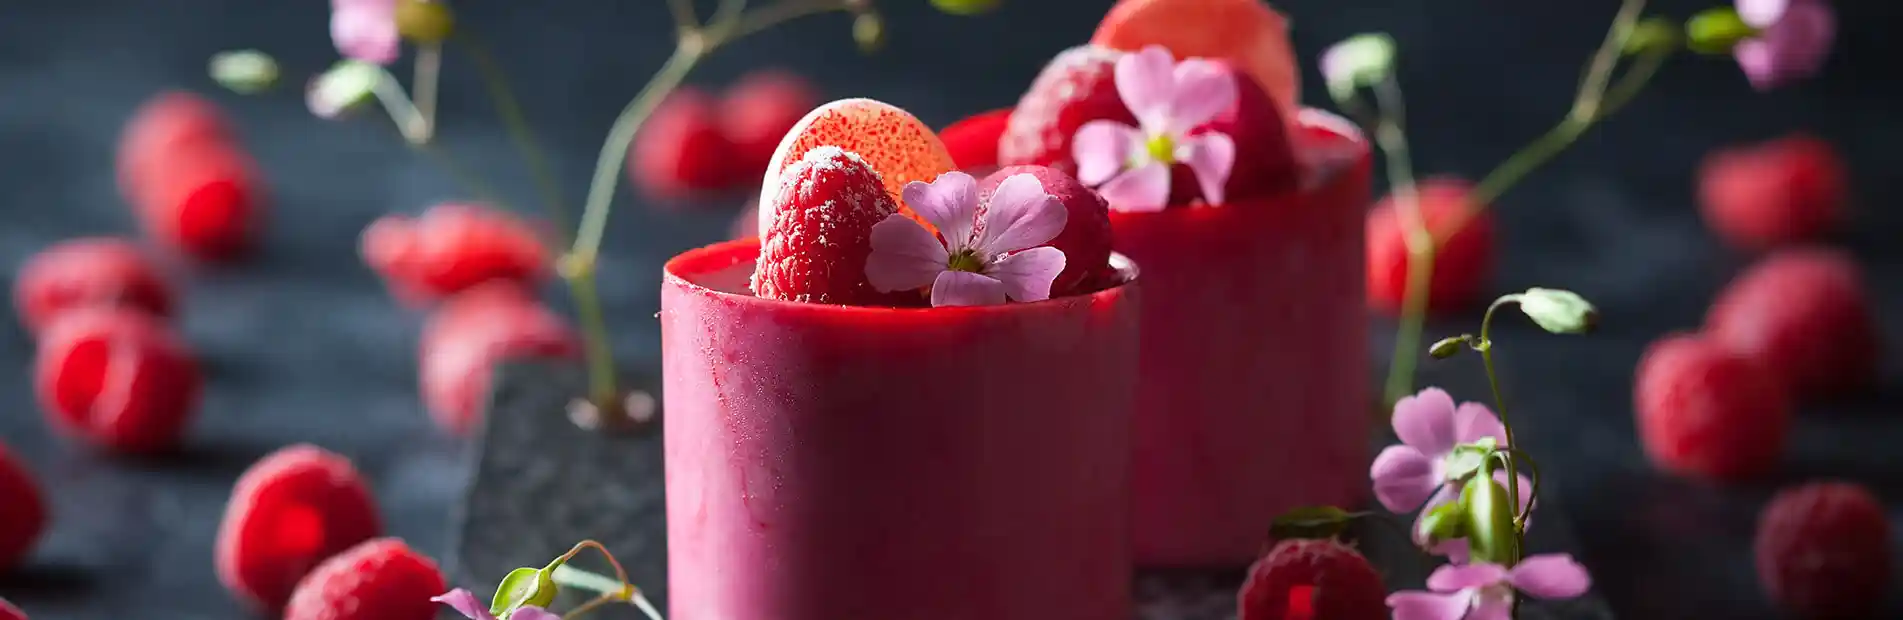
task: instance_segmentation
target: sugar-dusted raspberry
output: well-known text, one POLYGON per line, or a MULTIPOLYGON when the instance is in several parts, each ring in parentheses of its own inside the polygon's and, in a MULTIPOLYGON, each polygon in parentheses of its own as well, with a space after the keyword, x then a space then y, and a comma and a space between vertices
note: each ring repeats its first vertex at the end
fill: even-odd
POLYGON ((1353 548, 1336 541, 1295 539, 1280 542, 1252 566, 1238 597, 1239 620, 1377 620, 1387 618, 1386 589, 1381 577, 1365 557, 1353 548))
POLYGON ((1844 217, 1847 188, 1845 165, 1831 144, 1811 135, 1796 134, 1765 143, 1720 150, 1708 156, 1701 167, 1699 183, 1700 210, 1707 224, 1729 244, 1746 249, 1760 249, 1817 238, 1837 226, 1844 217))
POLYGON ((1719 295, 1707 315, 1706 330, 1712 339, 1767 366, 1790 387, 1794 396, 1834 396, 1868 387, 1876 382, 1882 337, 1857 265, 1845 251, 1824 248, 1792 248, 1769 255, 1743 272, 1719 295))
POLYGON ((1884 507, 1868 489, 1855 483, 1826 481, 1785 489, 1773 497, 1760 513, 1754 544, 1756 567, 1762 584, 1771 598, 1799 616, 1818 620, 1876 618, 1889 582, 1891 533, 1884 507))
MULTIPOLYGON (((1428 310, 1432 313, 1442 313, 1473 304, 1485 288, 1492 274, 1496 251, 1491 211, 1481 211, 1469 217, 1474 207, 1468 200, 1473 187, 1463 179, 1442 178, 1427 180, 1418 185, 1418 199, 1424 222, 1437 248, 1428 296, 1428 310)), ((1409 257, 1405 240, 1407 229, 1398 199, 1391 194, 1375 205, 1368 215, 1366 232, 1367 272, 1367 295, 1371 306, 1391 314, 1400 314, 1406 297, 1409 257)))
POLYGON ((35 477, 25 464, 5 444, 0 444, 0 508, 0 535, 0 573, 4 573, 20 564, 45 530, 49 516, 45 497, 35 477))
POLYGON ((1765 367, 1702 336, 1672 335, 1651 343, 1637 366, 1634 393, 1638 432, 1646 453, 1659 467, 1683 474, 1723 479, 1741 478, 1765 472, 1776 465, 1784 449, 1792 412, 1783 386, 1765 367))
POLYGON ((53 322, 42 332, 35 367, 35 385, 40 402, 55 426, 70 435, 111 451, 131 453, 155 453, 176 447, 197 405, 201 382, 198 366, 186 344, 161 323, 145 314, 104 308, 73 310, 53 322))
POLYGON ((493 372, 502 361, 573 357, 581 353, 580 339, 568 323, 520 286, 509 282, 493 282, 462 292, 435 309, 424 329, 419 348, 419 385, 426 408, 441 427, 455 434, 471 432, 484 408, 493 372))
POLYGON ((724 134, 733 145, 737 180, 751 180, 765 171, 784 136, 818 103, 818 98, 811 84, 799 75, 781 70, 765 70, 749 73, 727 90, 721 102, 720 117, 724 134))
POLYGON ((281 449, 254 463, 236 482, 217 535, 214 559, 217 574, 225 587, 263 611, 281 610, 299 580, 320 562, 354 545, 379 535, 382 529, 375 501, 365 481, 347 458, 312 445, 302 444, 281 449))
POLYGON ((760 297, 815 303, 870 306, 897 305, 904 295, 880 293, 871 286, 864 271, 871 252, 871 227, 898 211, 894 198, 886 193, 880 175, 856 154, 834 147, 824 146, 810 150, 799 162, 787 169, 772 203, 773 221, 762 237, 761 254, 750 286, 760 297))
POLYGON ((681 89, 670 95, 654 112, 634 139, 628 164, 630 175, 644 188, 662 198, 679 198, 697 193, 723 189, 746 177, 733 145, 721 129, 717 115, 717 101, 706 93, 690 87, 681 89))
POLYGON ((443 203, 432 207, 419 216, 386 215, 365 228, 359 248, 365 261, 401 297, 422 301, 436 300, 492 281, 532 284, 549 274, 551 261, 543 236, 530 222, 503 211, 475 204, 443 203))
POLYGON ((1068 216, 1064 230, 1047 245, 1064 251, 1065 267, 1052 284, 1052 296, 1075 294, 1081 291, 1086 277, 1107 267, 1112 247, 1112 233, 1106 201, 1098 194, 1067 174, 1052 168, 1040 166, 1013 166, 1001 169, 984 178, 979 187, 981 204, 988 202, 990 196, 1005 179, 1021 174, 1030 174, 1042 184, 1045 192, 1058 199, 1066 208, 1068 216))
POLYGON ((1123 53, 1100 47, 1087 45, 1072 48, 1059 53, 1039 74, 1013 110, 998 144, 997 161, 1000 166, 1033 165, 1053 167, 1070 174, 1076 174, 1076 164, 1072 155, 1072 141, 1079 129, 1090 121, 1109 120, 1132 126, 1137 124, 1135 117, 1120 96, 1115 86, 1114 66, 1123 53))
POLYGON ((58 243, 34 255, 22 266, 15 282, 14 299, 22 320, 30 331, 36 332, 59 315, 76 308, 109 307, 147 312, 157 317, 169 317, 173 308, 172 288, 144 251, 130 241, 113 238, 97 237, 72 239, 58 243))
POLYGON ((1179 58, 1201 57, 1225 60, 1253 78, 1288 115, 1299 109, 1300 68, 1288 34, 1288 21, 1263 0, 1120 0, 1105 15, 1091 40, 1092 44, 1125 51, 1136 51, 1150 45, 1162 45, 1179 58))
POLYGON ((440 607, 430 599, 448 590, 445 579, 434 561, 408 547, 403 541, 392 538, 380 538, 363 542, 321 563, 299 582, 282 615, 283 620, 434 620, 440 607))

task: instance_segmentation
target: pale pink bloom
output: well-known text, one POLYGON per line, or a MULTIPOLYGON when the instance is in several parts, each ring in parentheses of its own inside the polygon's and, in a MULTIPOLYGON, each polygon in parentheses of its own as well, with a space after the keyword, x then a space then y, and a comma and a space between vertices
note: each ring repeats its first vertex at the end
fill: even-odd
POLYGON ((1427 388, 1415 395, 1401 399, 1395 406, 1392 417, 1393 427, 1402 444, 1385 448, 1373 461, 1370 472, 1376 497, 1389 510, 1400 514, 1419 507, 1438 492, 1445 493, 1447 487, 1467 472, 1454 471, 1449 468, 1456 447, 1490 438, 1498 448, 1508 447, 1504 427, 1491 410, 1479 403, 1463 403, 1457 407, 1449 394, 1438 388, 1427 388))
POLYGON ((1053 280, 1064 269, 1065 257, 1061 250, 1042 246, 1062 232, 1069 212, 1030 174, 1018 174, 1005 179, 990 196, 988 203, 981 205, 976 179, 962 172, 947 172, 930 183, 913 181, 901 190, 906 204, 939 231, 939 237, 905 215, 893 214, 873 227, 870 238, 872 250, 865 269, 869 283, 881 292, 913 290, 929 286, 932 306, 1000 305, 1008 299, 1021 302, 1047 300, 1053 280))
POLYGON ((400 40, 396 22, 396 0, 332 0, 330 29, 333 42, 339 53, 349 58, 380 65, 387 65, 396 60, 399 54, 400 40))
POLYGON ((1225 185, 1234 166, 1236 149, 1231 136, 1213 131, 1191 132, 1237 105, 1238 87, 1233 76, 1214 61, 1192 58, 1176 64, 1169 51, 1159 45, 1120 57, 1114 68, 1114 81, 1120 97, 1139 122, 1136 128, 1111 120, 1094 120, 1083 125, 1073 139, 1073 157, 1078 165, 1078 180, 1089 186, 1096 187, 1112 209, 1123 211, 1157 211, 1166 207, 1171 193, 1171 167, 1180 163, 1193 173, 1207 203, 1222 204, 1225 185))
POLYGON ((1836 20, 1833 9, 1826 0, 1736 0, 1736 10, 1745 23, 1759 30, 1759 36, 1740 42, 1733 50, 1734 56, 1755 89, 1762 91, 1775 89, 1817 73, 1821 69, 1831 50, 1836 30, 1836 20))
POLYGON ((1590 588, 1591 578, 1583 566, 1566 553, 1529 556, 1510 569, 1492 564, 1444 565, 1433 572, 1427 580, 1428 591, 1401 591, 1388 596, 1387 603, 1393 612, 1393 620, 1511 620, 1516 591, 1537 599, 1558 600, 1577 598, 1590 588))

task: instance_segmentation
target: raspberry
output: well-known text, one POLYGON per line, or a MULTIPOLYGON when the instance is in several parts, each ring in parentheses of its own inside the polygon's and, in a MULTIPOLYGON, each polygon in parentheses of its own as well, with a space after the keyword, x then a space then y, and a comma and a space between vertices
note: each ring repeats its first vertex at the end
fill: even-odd
POLYGON ((1069 175, 1048 167, 1034 166, 1013 166, 998 171, 983 179, 979 187, 981 205, 988 203, 990 196, 1005 179, 1020 174, 1030 174, 1043 184, 1044 191, 1061 201, 1069 212, 1065 229, 1048 244, 1064 252, 1066 261, 1064 269, 1052 284, 1053 296, 1080 293, 1086 277, 1096 271, 1107 268, 1112 246, 1112 232, 1106 200, 1069 175))
POLYGON ((54 426, 71 435, 109 450, 126 453, 153 453, 175 448, 196 406, 202 379, 188 347, 162 324, 143 314, 107 309, 73 310, 47 326, 41 337, 36 363, 35 383, 40 402, 53 419, 54 426))
POLYGON ((282 620, 433 620, 440 609, 430 599, 449 590, 445 580, 435 562, 411 549, 400 539, 380 538, 363 542, 321 563, 299 582, 283 613, 282 620))
POLYGON ((467 434, 480 414, 483 400, 488 396, 490 378, 497 363, 510 359, 574 357, 580 350, 580 342, 570 326, 518 286, 500 281, 459 293, 434 312, 425 326, 419 349, 419 386, 427 409, 442 428, 456 434, 467 434))
MULTIPOLYGON (((4 445, 0 445, 0 508, 0 544, 0 574, 20 565, 47 526, 48 511, 43 494, 31 471, 4 445)), ((0 611, 0 619, 5 617, 4 611, 0 611)))
MULTIPOLYGON (((1462 179, 1428 179, 1419 185, 1418 196, 1423 218, 1437 249, 1428 294, 1428 310, 1432 313, 1441 313, 1472 305, 1485 286, 1493 270, 1496 250, 1491 211, 1482 211, 1470 217, 1466 215, 1474 207, 1467 200, 1472 186, 1462 179)), ((1405 222, 1399 211, 1399 201, 1390 195, 1375 205, 1368 215, 1366 232, 1367 270, 1367 295, 1372 306, 1392 314, 1399 314, 1403 306, 1407 287, 1408 257, 1405 222)))
POLYGON ((1754 544, 1755 559, 1760 581, 1773 599, 1803 618, 1826 619, 1875 618, 1882 603, 1891 570, 1889 524, 1882 504, 1868 489, 1850 482, 1815 482, 1783 490, 1773 497, 1760 513, 1754 544))
POLYGON ((1060 52, 1039 74, 1011 113, 998 145, 997 163, 1002 166, 1035 165, 1053 167, 1073 176, 1077 171, 1071 152, 1071 141, 1081 126, 1092 120, 1110 120, 1136 126, 1136 119, 1122 100, 1114 84, 1114 65, 1123 53, 1087 44, 1060 52))
POLYGON ((628 171, 640 184, 661 198, 672 199, 725 188, 742 178, 734 145, 721 130, 713 98, 698 89, 682 88, 671 95, 654 111, 633 142, 628 171))
POLYGON ((1708 225, 1732 246, 1748 249, 1761 249, 1820 237, 1838 224, 1843 217, 1846 191, 1845 165, 1830 144, 1810 135, 1798 134, 1763 143, 1719 151, 1708 156, 1701 167, 1699 185, 1701 212, 1708 225))
POLYGON ((527 283, 537 282, 548 273, 551 260, 541 234, 529 223, 506 212, 472 204, 445 203, 434 206, 415 218, 391 214, 378 219, 364 230, 359 248, 366 264, 379 273, 397 295, 419 301, 443 298, 493 280, 527 283))
MULTIPOLYGON (((1235 166, 1225 186, 1225 202, 1231 203, 1293 190, 1300 180, 1299 169, 1290 140, 1289 125, 1276 105, 1255 81, 1225 62, 1224 66, 1236 81, 1238 95, 1237 106, 1191 132, 1217 131, 1231 137, 1236 147, 1235 166)), ((1200 189, 1187 167, 1178 165, 1173 183, 1171 205, 1189 204, 1200 197, 1200 189)))
POLYGON ((1637 366, 1634 392, 1638 431, 1647 455, 1660 467, 1683 474, 1722 479, 1736 479, 1762 473, 1775 465, 1783 448, 1792 416, 1785 391, 1764 367, 1707 339, 1686 335, 1672 335, 1650 344, 1637 366))
POLYGON ((0 599, 0 620, 27 620, 26 614, 8 602, 4 599, 0 599))
POLYGON ((16 306, 28 330, 35 333, 57 316, 75 308, 108 307, 144 311, 158 317, 169 317, 173 308, 173 295, 169 284, 150 263, 144 252, 131 242, 112 238, 81 238, 61 242, 36 254, 21 267, 14 292, 16 306))
POLYGON ((735 159, 734 166, 746 173, 735 180, 763 173, 784 136, 816 105, 818 98, 807 81, 795 74, 770 70, 754 72, 744 77, 727 91, 721 104, 720 118, 725 136, 733 144, 735 159))
POLYGON ((1834 396, 1873 385, 1877 379, 1881 335, 1862 283, 1860 270, 1850 256, 1836 249, 1794 248, 1772 254, 1746 270, 1721 293, 1707 315, 1706 332, 1714 340, 1770 368, 1789 388, 1792 395, 1834 396))
MULTIPOLYGON (((931 182, 944 173, 958 169, 944 144, 932 129, 906 110, 872 99, 852 98, 830 102, 812 110, 783 139, 774 153, 773 161, 762 178, 760 205, 771 206, 788 169, 797 164, 812 150, 826 145, 854 153, 882 179, 885 192, 899 200, 899 210, 930 230, 931 226, 905 206, 900 198, 904 187, 912 181, 931 182)), ((772 211, 762 210, 757 230, 763 231, 771 227, 772 211)))
POLYGON ((134 189, 147 186, 154 174, 168 168, 171 154, 191 145, 200 143, 229 144, 234 141, 234 132, 224 119, 224 114, 211 102, 197 95, 182 91, 166 91, 156 95, 141 105, 129 119, 120 138, 117 151, 118 181, 122 192, 128 200, 135 195, 134 189))
POLYGON ((1261 0, 1121 0, 1108 11, 1091 40, 1092 44, 1125 51, 1137 51, 1149 45, 1164 45, 1178 58, 1201 57, 1225 60, 1243 70, 1276 101, 1278 106, 1289 114, 1299 109, 1299 67, 1289 39, 1287 20, 1261 0))
POLYGON ((373 498, 363 479, 347 458, 304 443, 281 449, 255 463, 237 480, 216 538, 215 566, 220 580, 229 590, 266 611, 281 610, 299 580, 318 563, 358 543, 381 534, 381 524, 373 498))
POLYGON ((959 168, 968 172, 992 169, 999 165, 999 144, 1014 109, 1004 108, 983 113, 963 119, 940 131, 939 136, 959 168))
POLYGON ((763 236, 761 252, 752 281, 752 290, 761 297, 805 302, 860 306, 897 305, 904 297, 875 291, 864 272, 871 251, 870 232, 873 226, 898 210, 893 198, 885 192, 880 175, 855 154, 835 147, 821 147, 810 150, 800 161, 787 169, 772 204, 773 221, 763 236))
POLYGON ((135 211, 147 235, 184 255, 204 262, 227 262, 244 256, 254 249, 256 235, 261 227, 263 201, 253 161, 234 144, 208 141, 189 144, 167 151, 163 163, 153 163, 150 177, 132 191, 135 211))
POLYGON ((1371 564, 1358 551, 1337 541, 1296 539, 1281 541, 1252 566, 1238 597, 1239 620, 1377 620, 1389 617, 1385 585, 1371 564))

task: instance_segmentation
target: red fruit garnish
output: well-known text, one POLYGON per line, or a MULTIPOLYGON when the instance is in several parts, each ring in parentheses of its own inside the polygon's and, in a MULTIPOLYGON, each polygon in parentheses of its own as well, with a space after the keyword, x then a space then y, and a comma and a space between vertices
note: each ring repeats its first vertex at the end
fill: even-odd
POLYGON ((734 145, 720 128, 715 99, 703 92, 690 87, 677 90, 658 106, 633 141, 628 173, 641 185, 661 198, 681 198, 697 193, 725 189, 745 176, 734 145))
POLYGON ((155 240, 188 257, 207 262, 223 262, 243 257, 255 247, 264 207, 255 167, 249 156, 234 143, 206 141, 174 146, 163 155, 164 159, 149 166, 150 175, 131 191, 136 213, 146 233, 155 240))
POLYGON ((1860 270, 1848 254, 1835 249, 1797 248, 1771 254, 1743 272, 1721 293, 1707 315, 1706 330, 1711 339, 1766 366, 1789 387, 1794 396, 1832 396, 1867 387, 1876 382, 1882 337, 1863 286, 1860 270))
MULTIPOLYGON (((958 169, 944 144, 930 127, 905 110, 883 102, 862 98, 851 98, 830 102, 812 110, 782 139, 762 180, 760 206, 771 206, 785 176, 785 171, 799 162, 813 149, 828 145, 855 154, 881 178, 885 192, 899 201, 900 212, 917 221, 928 230, 934 229, 903 204, 902 189, 912 181, 931 182, 942 174, 958 169)), ((771 228, 772 211, 762 211, 758 230, 771 228)))
POLYGON ((1100 47, 1087 45, 1072 48, 1059 53, 1039 74, 1011 113, 997 147, 998 164, 1002 166, 1033 165, 1052 167, 1075 176, 1076 166, 1071 150, 1073 137, 1085 123, 1095 120, 1111 120, 1135 127, 1136 119, 1119 95, 1114 83, 1114 65, 1123 53, 1100 47))
MULTIPOLYGON (((1437 247, 1428 297, 1429 313, 1440 313, 1472 305, 1490 278, 1495 258, 1495 241, 1490 211, 1482 211, 1469 217, 1474 206, 1467 200, 1473 187, 1463 179, 1428 179, 1419 185, 1418 195, 1423 219, 1437 247)), ((1409 259, 1405 240, 1407 220, 1401 216, 1399 201, 1391 195, 1382 199, 1368 214, 1366 234, 1367 262, 1367 293, 1371 307, 1399 315, 1405 300, 1409 259)))
POLYGON ((1296 539, 1281 541, 1253 565, 1238 597, 1239 620, 1376 620, 1388 617, 1385 585, 1369 561, 1356 550, 1337 541, 1296 539))
POLYGON ((1637 366, 1634 393, 1638 432, 1646 453, 1658 467, 1681 474, 1721 479, 1743 478, 1772 469, 1783 451, 1792 415, 1785 391, 1779 382, 1761 365, 1710 340, 1688 335, 1672 335, 1650 344, 1637 366))
POLYGON ((1802 618, 1817 619, 1877 618, 1891 572, 1889 523, 1882 503, 1866 487, 1848 482, 1815 482, 1778 492, 1760 513, 1754 544, 1756 566, 1760 581, 1772 599, 1802 618))
POLYGON ((1201 57, 1226 60, 1251 76, 1288 115, 1299 109, 1299 67, 1289 39, 1286 19, 1261 0, 1120 0, 1105 16, 1091 40, 1092 44, 1124 51, 1136 51, 1150 45, 1160 45, 1170 50, 1176 58, 1201 57))
MULTIPOLYGON (((1236 146, 1236 157, 1234 167, 1225 186, 1225 202, 1233 203, 1294 190, 1300 181, 1300 167, 1290 140, 1289 124, 1278 107, 1254 81, 1231 65, 1222 64, 1236 80, 1238 98, 1236 107, 1219 115, 1210 123, 1192 130, 1192 134, 1213 131, 1228 135, 1236 146)), ((1203 198, 1198 184, 1186 166, 1178 165, 1173 171, 1171 205, 1186 205, 1203 198)))
POLYGON ((1731 245, 1752 250, 1817 238, 1833 229, 1843 217, 1847 183, 1844 163, 1830 144, 1813 136, 1798 134, 1764 143, 1718 151, 1708 156, 1701 167, 1699 185, 1701 212, 1707 224, 1731 245))
POLYGON ((400 539, 381 538, 363 542, 321 563, 299 582, 283 613, 282 620, 435 620, 440 606, 430 599, 449 590, 436 562, 410 548, 400 539))
POLYGON ((129 241, 104 237, 72 239, 58 243, 34 255, 21 268, 14 289, 15 304, 28 331, 36 332, 58 315, 76 308, 109 307, 146 312, 158 317, 170 317, 173 305, 172 289, 141 249, 129 241))
POLYGON ((1020 174, 1030 174, 1043 184, 1044 191, 1063 203, 1068 213, 1068 219, 1062 232, 1048 244, 1064 252, 1065 268, 1052 283, 1052 296, 1061 296, 1082 292, 1085 278, 1093 273, 1107 268, 1112 246, 1112 233, 1106 201, 1098 194, 1063 172, 1043 166, 1014 166, 1002 169, 984 178, 979 185, 980 204, 987 204, 991 195, 1005 179, 1020 174))
POLYGON ((983 113, 963 119, 940 131, 938 135, 960 170, 968 171, 983 171, 999 166, 999 145, 1014 109, 1004 108, 983 113))
POLYGON ((0 573, 6 572, 20 564, 37 541, 47 525, 48 511, 43 494, 31 471, 4 445, 0 445, 0 505, 5 508, 0 510, 0 573))
POLYGON ((106 449, 126 453, 153 453, 173 448, 178 442, 196 406, 201 382, 198 367, 186 345, 163 325, 145 314, 107 309, 72 310, 48 325, 41 335, 35 370, 35 384, 42 407, 50 414, 56 429, 106 449))
POLYGON ((817 96, 809 83, 799 75, 777 70, 751 72, 729 89, 722 102, 720 115, 725 135, 733 144, 736 161, 734 165, 744 173, 736 176, 736 182, 764 172, 783 138, 817 103, 817 96))
POLYGON ((27 616, 19 609, 8 602, 4 599, 0 599, 0 620, 27 620, 27 616))
POLYGON ((427 409, 442 428, 458 435, 469 432, 482 412, 495 365, 505 360, 573 357, 580 353, 580 340, 568 324, 517 285, 497 281, 456 295, 434 311, 424 329, 419 348, 419 376, 421 393, 427 409))
POLYGON ((752 290, 761 297, 815 303, 867 306, 899 305, 904 295, 877 292, 866 279, 866 263, 871 252, 870 233, 873 226, 898 211, 894 198, 886 193, 880 175, 856 154, 834 147, 821 147, 810 150, 800 161, 787 168, 773 203, 774 218, 763 236, 761 252, 752 281, 752 290))
POLYGON ((234 133, 226 121, 222 112, 211 102, 195 94, 182 91, 166 91, 156 95, 141 105, 131 116, 123 130, 117 149, 118 182, 123 195, 130 200, 138 193, 134 189, 146 187, 155 171, 168 168, 172 153, 188 150, 194 144, 207 143, 223 145, 235 143, 234 133))
POLYGON ((281 449, 255 463, 239 478, 228 503, 216 538, 215 568, 222 583, 235 594, 266 611, 279 611, 288 600, 298 581, 322 561, 354 545, 379 535, 382 529, 374 499, 362 477, 347 458, 311 445, 301 444, 281 449))
POLYGON ((391 214, 374 221, 362 234, 360 250, 366 264, 376 271, 400 297, 435 300, 494 280, 534 284, 548 273, 551 260, 542 236, 531 224, 507 212, 471 204, 447 203, 434 206, 415 218, 391 214))

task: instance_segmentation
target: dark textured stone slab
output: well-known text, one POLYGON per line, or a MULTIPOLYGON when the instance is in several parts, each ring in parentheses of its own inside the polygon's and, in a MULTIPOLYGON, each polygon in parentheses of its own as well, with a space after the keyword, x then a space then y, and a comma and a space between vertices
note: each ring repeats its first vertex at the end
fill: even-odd
MULTIPOLYGON (((471 490, 458 520, 461 529, 454 572, 460 585, 486 590, 516 566, 540 566, 581 539, 596 539, 609 547, 658 604, 665 605, 665 529, 661 446, 659 432, 621 436, 595 434, 578 428, 567 419, 563 407, 582 385, 581 369, 563 365, 519 365, 499 374, 471 490)), ((1138 577, 1139 620, 1226 620, 1235 616, 1235 597, 1243 575, 1240 571, 1150 571, 1138 577)), ((1392 524, 1368 522, 1353 531, 1357 543, 1382 571, 1391 587, 1418 588, 1432 566, 1405 538, 1406 520, 1386 515, 1392 524)), ((1564 512, 1550 508, 1561 504, 1549 488, 1531 531, 1533 551, 1574 551, 1577 544, 1564 512)), ((1596 595, 1561 604, 1534 603, 1525 607, 1526 618, 1561 620, 1610 620, 1614 614, 1596 595)), ((647 380, 634 385, 655 390, 657 383, 647 380)))

